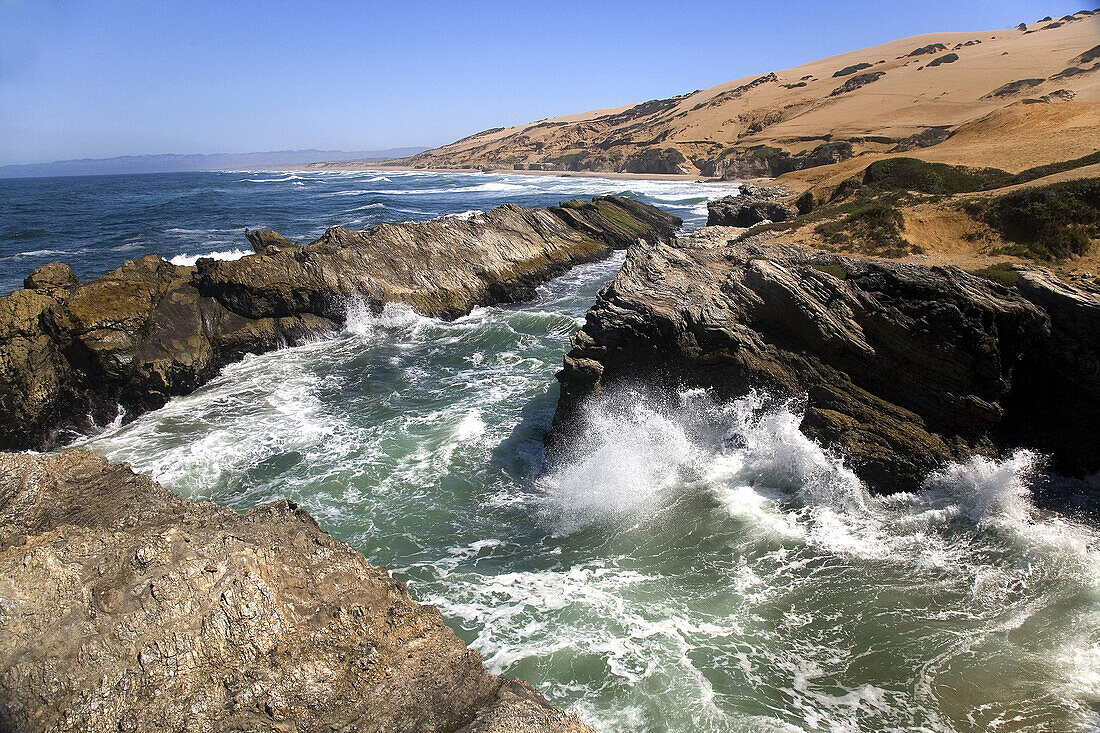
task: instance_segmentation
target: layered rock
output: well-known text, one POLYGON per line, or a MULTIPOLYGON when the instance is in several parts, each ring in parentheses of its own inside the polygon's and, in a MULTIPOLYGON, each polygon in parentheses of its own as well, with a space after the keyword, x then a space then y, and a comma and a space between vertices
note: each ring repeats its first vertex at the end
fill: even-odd
POLYGON ((424 315, 453 318, 477 306, 529 298, 539 284, 578 263, 593 260, 642 239, 653 243, 671 237, 681 220, 649 206, 618 197, 598 197, 591 202, 573 201, 556 208, 533 210, 509 204, 466 220, 449 218, 429 222, 379 226, 362 233, 334 227, 310 245, 298 245, 271 231, 248 232, 257 254, 234 261, 199 260, 195 267, 176 266, 155 256, 135 260, 97 280, 81 285, 64 264, 45 265, 26 280, 27 288, 0 299, 0 448, 43 448, 63 442, 73 431, 84 431, 115 419, 121 407, 129 417, 161 405, 172 396, 192 391, 241 355, 271 350, 336 329, 343 320, 348 299, 362 299, 376 309, 393 300, 409 303, 424 315))
POLYGON ((260 506, 242 515, 214 504, 189 502, 120 464, 112 464, 84 450, 51 456, 0 453, 0 729, 7 731, 237 731, 241 730, 482 732, 529 731, 580 732, 589 730, 573 716, 554 709, 530 685, 490 675, 479 656, 444 625, 437 609, 412 602, 403 584, 321 530, 308 514, 286 500, 260 506))
POLYGON ((633 247, 618 277, 602 291, 566 357, 552 445, 560 449, 565 437, 583 429, 581 403, 592 393, 639 381, 670 388, 685 384, 710 388, 723 397, 734 397, 760 387, 779 400, 796 400, 804 411, 803 432, 844 454, 861 477, 882 492, 917 488, 928 472, 944 463, 1017 446, 1032 447, 1052 456, 1054 469, 1079 475, 1100 470, 1100 434, 1089 424, 1100 407, 1099 332, 1100 296, 1062 284, 1043 270, 1024 271, 1014 289, 955 269, 839 257, 794 246, 740 244, 691 247, 696 238, 677 244, 633 247))
POLYGON ((782 222, 798 217, 797 209, 779 200, 789 195, 788 191, 780 187, 759 187, 743 183, 736 194, 708 202, 708 226, 729 226, 747 228, 763 222, 782 222))

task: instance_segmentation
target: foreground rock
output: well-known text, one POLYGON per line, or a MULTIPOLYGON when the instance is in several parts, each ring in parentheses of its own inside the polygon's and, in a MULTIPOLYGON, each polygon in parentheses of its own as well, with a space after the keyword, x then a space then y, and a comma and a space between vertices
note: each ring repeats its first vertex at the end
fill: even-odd
POLYGON ((488 674, 478 653, 468 649, 442 621, 436 608, 413 603, 402 584, 320 529, 308 514, 286 501, 260 506, 242 515, 214 504, 189 502, 130 470, 81 450, 54 456, 0 454, 0 724, 3 731, 331 731, 588 731, 575 717, 554 709, 529 685, 488 674))
POLYGON ((247 233, 257 253, 235 261, 200 260, 194 268, 174 265, 154 256, 128 262, 102 278, 81 285, 68 267, 57 263, 46 265, 27 278, 25 288, 0 299, 0 448, 43 448, 60 444, 75 431, 85 431, 116 419, 120 405, 129 417, 163 405, 171 396, 188 393, 213 377, 221 367, 247 354, 267 351, 339 328, 349 299, 362 299, 377 311, 387 302, 404 301, 426 315, 453 319, 478 306, 531 298, 537 285, 579 263, 594 260, 642 239, 653 243, 670 238, 681 220, 649 206, 618 197, 598 197, 591 202, 574 201, 539 211, 508 204, 466 220, 447 218, 429 222, 379 226, 362 233, 334 227, 312 244, 298 245, 271 231, 247 233))
POLYGON ((780 187, 761 188, 748 184, 743 184, 737 194, 708 202, 708 226, 729 226, 747 228, 765 222, 782 222, 798 217, 797 209, 779 200, 789 195, 788 191, 780 187))
POLYGON ((566 357, 552 446, 565 445, 560 438, 582 428, 584 398, 623 383, 642 381, 669 388, 682 384, 710 387, 720 396, 734 397, 762 387, 779 400, 804 400, 803 432, 845 454, 863 479, 883 492, 916 488, 928 472, 943 463, 1018 446, 1035 448, 1052 456, 1054 470, 1078 476, 1100 470, 1100 433, 1093 424, 1100 402, 1100 296, 1062 284, 1042 269, 1017 273, 1019 284, 1010 288, 956 269, 844 258, 795 246, 746 245, 690 246, 697 238, 677 244, 633 247, 618 277, 602 291, 566 357))

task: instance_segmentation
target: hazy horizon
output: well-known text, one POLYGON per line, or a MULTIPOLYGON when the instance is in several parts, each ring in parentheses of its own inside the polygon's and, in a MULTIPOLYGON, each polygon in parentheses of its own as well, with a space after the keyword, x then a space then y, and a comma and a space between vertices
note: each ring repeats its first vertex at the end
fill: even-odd
POLYGON ((460 8, 448 5, 335 2, 319 3, 160 4, 0 0, 0 166, 125 156, 232 154, 310 149, 353 152, 445 144, 483 129, 674 95, 920 33, 1005 28, 1079 10, 1075 3, 982 1, 963 4, 939 0, 919 4, 846 1, 834 3, 787 2, 781 8, 706 2, 668 7, 658 2, 559 3, 551 11, 534 3, 471 2, 460 8))

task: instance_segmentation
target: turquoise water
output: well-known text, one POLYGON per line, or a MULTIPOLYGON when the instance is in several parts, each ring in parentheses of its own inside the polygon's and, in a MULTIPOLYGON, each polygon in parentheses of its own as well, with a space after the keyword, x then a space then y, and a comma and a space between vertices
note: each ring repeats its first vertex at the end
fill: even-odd
MULTIPOLYGON (((919 494, 871 498, 848 470, 797 431, 798 416, 788 409, 767 410, 758 394, 722 404, 695 390, 659 400, 640 389, 611 394, 588 406, 592 424, 579 458, 565 465, 543 465, 541 442, 557 401, 555 379, 569 337, 622 259, 621 252, 609 261, 579 268, 542 288, 536 302, 483 310, 447 324, 392 305, 377 317, 352 301, 346 331, 336 338, 246 359, 194 394, 85 442, 99 453, 127 462, 187 496, 243 508, 284 496, 301 503, 331 532, 408 582, 414 599, 437 604, 452 627, 483 654, 492 671, 527 679, 559 706, 573 708, 600 731, 1066 731, 1094 729, 1100 707, 1100 536, 1095 528, 1034 509, 1027 492, 1038 458, 1023 451, 999 462, 976 460, 934 474, 919 494)), ((650 201, 673 195, 675 184, 645 184, 650 201)), ((522 179, 531 188, 572 185, 568 179, 522 179)), ((681 210, 698 221, 699 202, 680 200, 681 210)), ((421 189, 444 190, 443 182, 416 179, 421 189)), ((510 183, 469 173, 466 182, 510 183)))

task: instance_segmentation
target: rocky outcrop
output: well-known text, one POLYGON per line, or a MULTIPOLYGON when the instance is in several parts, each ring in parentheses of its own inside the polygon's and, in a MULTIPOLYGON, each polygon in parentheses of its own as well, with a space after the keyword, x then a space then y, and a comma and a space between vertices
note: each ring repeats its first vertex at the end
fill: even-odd
POLYGON ((272 254, 282 250, 292 250, 301 246, 275 231, 268 229, 252 231, 246 228, 244 234, 256 253, 263 254, 272 254))
POLYGON ((478 655, 445 626, 437 609, 413 602, 402 583, 323 531, 308 514, 286 500, 260 506, 242 515, 211 503, 191 503, 128 469, 81 450, 54 456, 0 455, 0 729, 14 733, 34 731, 399 731, 504 733, 513 731, 588 732, 574 716, 556 710, 531 686, 489 674, 478 655))
POLYGON ((749 184, 742 184, 737 194, 707 202, 708 214, 707 225, 729 226, 747 228, 766 221, 777 222, 787 221, 799 216, 796 208, 784 203, 780 199, 790 195, 786 189, 779 187, 762 188, 749 184))
POLYGON ((1024 445, 1051 455, 1053 469, 1078 475, 1100 470, 1100 435, 1090 423, 1100 407, 1099 295, 1067 286, 1041 270, 1025 270, 1013 289, 956 269, 847 258, 794 246, 739 244, 693 247, 682 244, 633 247, 619 275, 600 295, 566 357, 551 447, 561 451, 565 437, 583 429, 581 404, 587 396, 623 383, 646 382, 665 389, 684 384, 710 388, 722 397, 734 397, 760 387, 780 401, 795 399, 804 411, 802 431, 846 456, 861 478, 882 492, 917 488, 928 472, 945 462, 1024 445))
POLYGON ((878 80, 885 75, 886 72, 880 71, 875 71, 856 75, 851 77, 842 85, 834 89, 829 95, 833 97, 849 93, 878 80))
POLYGON ((46 265, 27 278, 27 288, 0 299, 0 448, 41 448, 59 444, 73 433, 112 421, 122 408, 129 417, 160 406, 173 395, 189 393, 244 354, 271 350, 337 329, 350 299, 361 299, 377 310, 392 300, 408 303, 425 315, 453 319, 477 306, 531 298, 537 285, 579 263, 594 260, 642 239, 651 242, 667 239, 680 227, 680 219, 649 206, 618 197, 598 197, 591 202, 575 201, 539 211, 508 204, 466 220, 448 218, 422 223, 384 224, 362 233, 334 227, 308 246, 297 245, 270 231, 248 232, 257 253, 234 261, 199 260, 195 267, 176 266, 155 256, 132 261, 101 278, 81 285, 64 264, 46 265))

